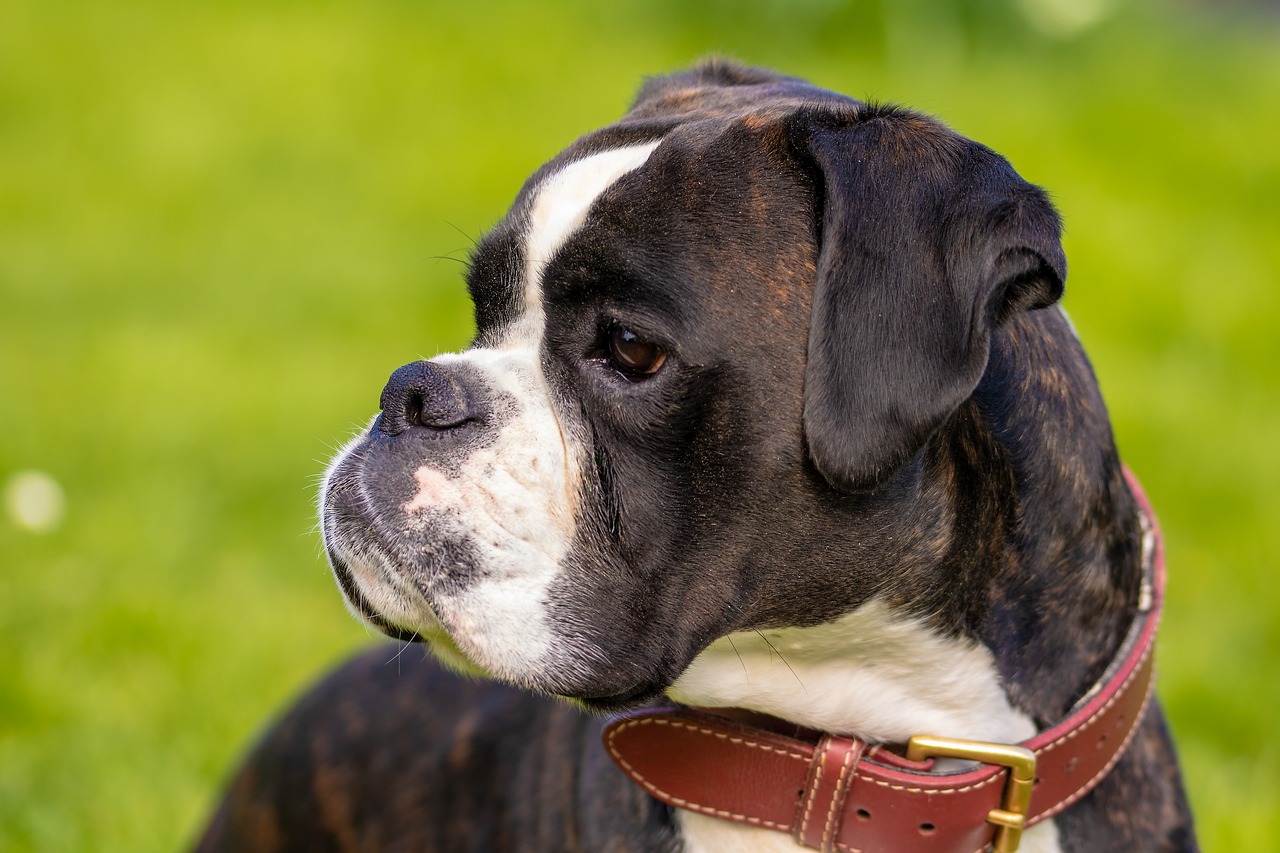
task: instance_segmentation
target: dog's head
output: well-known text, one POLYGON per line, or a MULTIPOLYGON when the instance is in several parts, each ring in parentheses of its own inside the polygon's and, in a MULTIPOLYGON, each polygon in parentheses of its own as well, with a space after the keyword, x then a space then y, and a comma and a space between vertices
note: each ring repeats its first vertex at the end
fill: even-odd
POLYGON ((648 699, 666 690, 704 647, 728 632, 833 620, 898 581, 922 545, 900 534, 909 518, 918 532, 945 526, 917 495, 921 450, 979 384, 994 330, 1012 314, 1055 302, 1065 273, 1057 218, 1046 198, 993 152, 914 112, 865 104, 769 73, 712 63, 687 73, 651 81, 623 120, 576 142, 527 181, 506 218, 476 248, 468 280, 478 327, 473 348, 397 369, 382 392, 380 416, 332 463, 322 493, 325 542, 341 588, 355 613, 392 636, 425 639, 452 665, 604 708, 648 699))

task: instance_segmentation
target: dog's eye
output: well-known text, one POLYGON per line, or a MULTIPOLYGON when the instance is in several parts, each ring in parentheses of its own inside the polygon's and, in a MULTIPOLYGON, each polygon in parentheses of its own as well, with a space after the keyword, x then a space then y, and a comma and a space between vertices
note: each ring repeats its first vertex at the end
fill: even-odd
POLYGON ((624 326, 614 325, 607 332, 608 359, 611 366, 625 377, 633 381, 641 381, 654 375, 666 361, 667 353, 658 345, 642 338, 624 326))

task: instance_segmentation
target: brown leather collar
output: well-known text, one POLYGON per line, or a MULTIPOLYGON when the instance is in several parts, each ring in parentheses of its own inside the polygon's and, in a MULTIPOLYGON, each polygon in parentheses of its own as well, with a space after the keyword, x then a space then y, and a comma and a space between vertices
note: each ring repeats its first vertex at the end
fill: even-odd
POLYGON ((1022 830, 1061 812, 1093 789, 1119 760, 1143 716, 1152 691, 1154 640, 1164 595, 1164 554, 1155 517, 1136 479, 1126 470, 1126 477, 1142 509, 1145 536, 1143 585, 1138 612, 1110 668, 1062 721, 1019 745, 994 745, 925 736, 913 738, 906 754, 914 761, 855 738, 807 732, 782 724, 745 723, 724 714, 683 708, 641 710, 612 719, 602 734, 607 751, 623 771, 652 796, 670 806, 791 834, 801 846, 850 853, 889 853, 922 848, 953 853, 1016 849, 1022 830), (932 771, 932 757, 965 757, 982 762, 972 769, 948 773, 932 771))

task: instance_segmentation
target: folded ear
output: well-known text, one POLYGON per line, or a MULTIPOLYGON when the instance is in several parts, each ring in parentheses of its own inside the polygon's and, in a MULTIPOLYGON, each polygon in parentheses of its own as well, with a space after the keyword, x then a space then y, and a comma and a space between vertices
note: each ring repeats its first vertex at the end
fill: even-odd
POLYGON ((971 395, 985 371, 992 331, 1015 312, 1049 306, 1061 296, 1065 271, 1058 217, 1042 190, 1022 180, 1003 158, 920 115, 894 108, 864 107, 843 117, 805 118, 797 129, 804 153, 817 173, 820 246, 806 369, 804 427, 811 457, 819 472, 838 490, 853 491, 877 488, 922 448, 936 428, 971 395))

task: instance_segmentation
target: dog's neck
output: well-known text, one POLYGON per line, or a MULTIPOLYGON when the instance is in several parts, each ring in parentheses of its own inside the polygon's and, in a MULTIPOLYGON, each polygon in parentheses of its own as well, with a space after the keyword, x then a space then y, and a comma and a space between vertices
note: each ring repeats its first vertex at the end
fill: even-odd
POLYGON ((937 503, 952 529, 934 564, 916 575, 929 581, 909 587, 894 585, 839 618, 818 626, 732 632, 703 651, 668 692, 672 699, 689 705, 747 708, 811 728, 877 742, 902 742, 922 732, 1008 743, 1021 741, 1056 721, 1099 676, 1115 652, 1135 611, 1141 572, 1141 524, 1120 465, 1091 372, 1062 315, 1053 310, 1027 322, 1049 325, 1057 351, 1051 359, 1017 349, 1044 332, 1012 328, 994 345, 988 379, 926 451, 919 471, 918 493, 937 503))
POLYGON ((1101 675, 1116 652, 1137 610, 1142 583, 1144 536, 1140 509, 1127 483, 1093 371, 1064 313, 1055 309, 1031 314, 994 339, 988 372, 970 404, 971 431, 988 444, 970 477, 988 491, 985 497, 956 498, 985 504, 1006 516, 1002 540, 977 579, 951 578, 954 584, 981 582, 986 588, 965 600, 965 630, 991 650, 1012 703, 1033 716, 1040 728, 1055 722, 1101 675))
POLYGON ((668 692, 672 699, 690 705, 743 708, 777 717, 814 730, 853 735, 867 741, 900 743, 921 732, 946 732, 953 736, 1000 742, 1019 742, 1035 733, 1033 722, 1008 703, 990 650, 969 639, 944 637, 920 620, 900 617, 877 599, 836 621, 822 626, 733 633, 715 642, 700 655, 668 692))

